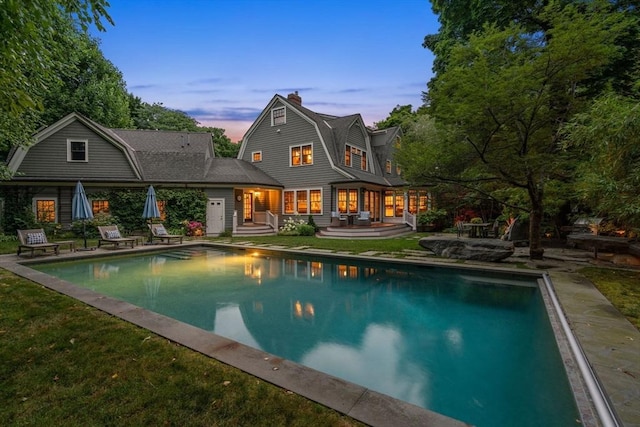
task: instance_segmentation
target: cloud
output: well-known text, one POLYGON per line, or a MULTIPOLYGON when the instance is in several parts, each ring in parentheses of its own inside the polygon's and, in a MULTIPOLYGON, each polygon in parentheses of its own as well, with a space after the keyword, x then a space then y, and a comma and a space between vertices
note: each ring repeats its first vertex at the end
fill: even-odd
POLYGON ((139 85, 128 86, 129 91, 138 90, 160 89, 163 87, 162 85, 154 84, 137 84, 139 85))
POLYGON ((187 83, 188 86, 196 86, 203 85, 216 84, 220 84, 224 82, 226 80, 223 78, 217 77, 213 77, 211 78, 207 78, 194 80, 187 83))
POLYGON ((195 108, 183 110, 189 115, 199 121, 207 120, 208 121, 237 121, 239 122, 254 121, 262 111, 262 109, 252 108, 233 108, 211 109, 197 107, 195 108))

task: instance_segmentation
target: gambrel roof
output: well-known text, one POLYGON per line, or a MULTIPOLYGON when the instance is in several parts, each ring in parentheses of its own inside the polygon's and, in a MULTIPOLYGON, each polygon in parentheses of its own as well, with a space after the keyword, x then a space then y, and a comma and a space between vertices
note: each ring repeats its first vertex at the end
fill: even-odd
POLYGON ((238 158, 243 157, 247 139, 256 131, 263 120, 268 120, 271 109, 278 104, 284 104, 288 110, 297 114, 315 127, 319 140, 329 157, 332 169, 345 178, 330 183, 360 182, 390 187, 406 185, 405 181, 398 177, 386 176, 384 166, 386 159, 391 158, 396 139, 401 135, 401 130, 398 126, 379 131, 367 128, 360 114, 353 114, 345 116, 336 116, 314 112, 289 97, 276 94, 271 100, 244 136, 238 158), (371 154, 368 171, 361 170, 345 166, 342 159, 344 149, 350 131, 357 127, 363 135, 367 151, 371 154))
MULTIPOLYGON (((77 113, 72 113, 36 134, 34 144, 12 150, 8 158, 8 166, 14 174, 13 181, 31 181, 35 179, 42 181, 55 181, 76 180, 80 177, 69 171, 69 167, 56 167, 52 164, 35 175, 19 169, 30 151, 57 134, 61 139, 65 139, 68 126, 81 124, 97 139, 90 144, 106 144, 115 148, 121 153, 120 162, 128 164, 131 173, 124 177, 113 177, 108 174, 83 176, 94 181, 106 182, 110 181, 127 182, 217 185, 238 185, 243 186, 256 185, 268 187, 283 187, 279 182, 251 164, 234 158, 215 158, 211 134, 206 132, 165 131, 147 130, 113 129, 107 128, 77 113)), ((104 159, 89 157, 97 166, 104 159)))

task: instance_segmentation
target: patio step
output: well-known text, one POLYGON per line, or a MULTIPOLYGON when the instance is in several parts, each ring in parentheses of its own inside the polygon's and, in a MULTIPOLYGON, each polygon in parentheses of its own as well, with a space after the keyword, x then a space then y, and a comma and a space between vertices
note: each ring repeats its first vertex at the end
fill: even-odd
POLYGON ((257 224, 246 225, 238 226, 233 234, 234 238, 236 236, 272 236, 277 234, 277 232, 267 225, 257 224))
POLYGON ((328 227, 320 231, 317 235, 318 237, 333 238, 352 238, 356 239, 361 238, 374 238, 395 237, 401 235, 412 233, 412 229, 408 225, 402 224, 392 224, 392 225, 365 227, 328 227))

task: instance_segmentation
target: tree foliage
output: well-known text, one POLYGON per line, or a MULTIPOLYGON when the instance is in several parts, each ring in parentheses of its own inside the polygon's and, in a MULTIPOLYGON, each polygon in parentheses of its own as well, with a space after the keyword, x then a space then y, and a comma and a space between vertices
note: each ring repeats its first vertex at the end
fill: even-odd
POLYGON ((86 30, 91 23, 99 29, 104 29, 102 22, 103 17, 108 23, 113 23, 105 10, 109 3, 105 0, 3 0, 0 9, 0 80, 0 113, 18 118, 26 109, 42 107, 42 101, 39 95, 45 90, 49 81, 55 76, 55 72, 64 62, 68 52, 56 39, 58 29, 55 24, 59 22, 61 16, 76 23, 86 30))
POLYGON ((594 1, 588 8, 553 3, 532 15, 529 20, 542 23, 535 31, 519 22, 506 22, 503 29, 498 25, 485 25, 482 31, 471 34, 468 41, 455 44, 449 51, 446 68, 431 83, 429 96, 432 121, 424 120, 424 133, 406 139, 400 149, 405 163, 420 158, 420 164, 402 164, 405 176, 417 182, 434 181, 454 183, 481 193, 496 195, 498 190, 510 188, 526 195, 530 217, 530 252, 532 257, 542 256, 539 228, 543 213, 545 188, 559 185, 568 179, 569 159, 560 148, 559 127, 575 113, 584 109, 589 80, 600 75, 606 66, 621 55, 622 50, 616 43, 617 38, 629 27, 623 16, 594 1))
POLYGON ((142 101, 140 98, 130 95, 129 101, 133 125, 137 129, 169 130, 199 132, 208 132, 211 134, 216 157, 236 157, 239 150, 238 144, 233 144, 228 137, 224 134, 225 130, 220 128, 200 126, 199 122, 182 111, 168 108, 161 103, 156 103, 150 104, 142 101))
POLYGON ((390 113, 388 117, 374 124, 377 129, 383 129, 397 126, 401 127, 403 133, 406 133, 418 119, 421 114, 425 114, 425 108, 421 107, 414 111, 412 105, 402 105, 404 106, 397 105, 390 113))
POLYGON ((640 104, 638 100, 611 93, 607 93, 596 100, 588 111, 575 116, 571 122, 565 126, 564 131, 567 136, 567 149, 587 152, 588 158, 578 169, 576 187, 584 203, 592 207, 600 215, 604 215, 630 227, 640 228, 640 104))

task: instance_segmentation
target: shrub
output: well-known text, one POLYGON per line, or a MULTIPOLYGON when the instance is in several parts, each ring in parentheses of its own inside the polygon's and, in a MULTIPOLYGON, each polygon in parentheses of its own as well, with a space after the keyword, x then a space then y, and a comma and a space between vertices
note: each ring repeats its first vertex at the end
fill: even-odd
POLYGON ((307 224, 304 220, 300 218, 296 218, 288 217, 284 222, 278 233, 279 235, 286 236, 315 235, 315 228, 307 224), (301 234, 304 233, 309 233, 309 229, 312 230, 311 234, 301 234))
POLYGON ((307 223, 314 228, 314 232, 318 232, 319 231, 319 227, 316 224, 312 215, 309 215, 307 223))
POLYGON ((298 227, 299 235, 302 236, 314 236, 316 232, 316 231, 315 227, 309 224, 303 224, 305 225, 301 225, 298 227))

